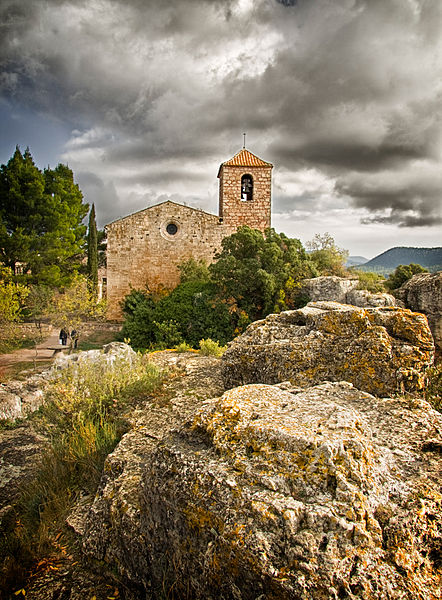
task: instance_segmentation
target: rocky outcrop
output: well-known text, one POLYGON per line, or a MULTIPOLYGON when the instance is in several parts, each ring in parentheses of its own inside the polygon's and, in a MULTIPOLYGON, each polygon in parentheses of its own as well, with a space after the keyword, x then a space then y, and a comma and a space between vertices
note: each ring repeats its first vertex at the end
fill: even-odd
POLYGON ((426 368, 432 364, 434 353, 434 345, 425 315, 394 307, 364 309, 332 302, 311 303, 301 309, 268 316, 263 320, 251 324, 243 334, 232 341, 222 358, 225 388, 256 382, 271 384, 289 380, 294 384, 304 387, 326 381, 349 381, 360 389, 379 396, 384 396, 403 391, 416 392, 424 388, 426 368))
MULTIPOLYGON (((149 599, 158 591, 178 597, 210 600, 221 599, 291 598, 296 599, 424 600, 440 598, 442 533, 441 495, 439 490, 442 419, 426 402, 397 399, 377 399, 344 383, 328 383, 299 392, 289 386, 248 385, 230 390, 217 399, 202 401, 200 391, 173 398, 165 408, 147 407, 134 428, 107 459, 101 484, 83 527, 84 547, 89 556, 104 562, 144 588, 149 599)), ((198 368, 195 361, 194 382, 198 382, 198 368)))
POLYGON ((132 348, 127 344, 120 342, 112 342, 99 349, 95 349, 72 354, 60 354, 54 359, 53 369, 58 370, 66 368, 70 365, 88 363, 92 364, 96 363, 112 365, 117 359, 121 359, 127 362, 129 367, 136 354, 132 348))
POLYGON ((347 295, 350 291, 355 289, 359 282, 358 279, 350 279, 333 276, 321 276, 315 278, 303 280, 299 293, 300 295, 304 295, 309 297, 311 301, 333 301, 341 303, 347 303, 347 295))
POLYGON ((26 425, 10 430, 5 430, 0 432, 0 530, 1 528, 1 512, 16 500, 19 495, 25 488, 28 481, 34 476, 40 455, 46 443, 46 439, 35 431, 32 427, 26 425))
POLYGON ((426 315, 437 347, 442 351, 442 272, 432 274, 426 273, 416 274, 409 280, 397 291, 397 295, 404 303, 411 310, 420 312, 426 315))
POLYGON ((384 293, 373 293, 366 290, 353 289, 349 292, 346 295, 345 303, 360 307, 374 307, 397 306, 398 302, 396 298, 390 294, 384 293))
POLYGON ((356 288, 359 284, 359 279, 348 279, 335 276, 319 276, 321 277, 303 280, 299 293, 300 296, 306 296, 312 301, 330 301, 362 307, 396 306, 398 303, 395 297, 389 294, 383 293, 373 293, 366 290, 360 290, 356 288))
POLYGON ((26 379, 7 382, 0 384, 0 421, 5 420, 15 420, 26 416, 38 409, 44 401, 44 390, 49 372, 45 371, 41 373, 31 376, 26 379))

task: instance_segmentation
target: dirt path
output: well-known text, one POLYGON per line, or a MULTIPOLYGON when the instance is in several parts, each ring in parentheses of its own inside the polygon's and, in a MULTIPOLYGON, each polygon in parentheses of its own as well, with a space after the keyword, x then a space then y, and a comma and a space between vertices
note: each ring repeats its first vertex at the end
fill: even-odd
POLYGON ((20 362, 29 362, 35 360, 38 362, 49 360, 53 358, 55 349, 62 348, 59 344, 58 331, 53 331, 50 336, 37 345, 37 357, 34 348, 16 350, 12 353, 0 355, 0 367, 7 367, 20 362))

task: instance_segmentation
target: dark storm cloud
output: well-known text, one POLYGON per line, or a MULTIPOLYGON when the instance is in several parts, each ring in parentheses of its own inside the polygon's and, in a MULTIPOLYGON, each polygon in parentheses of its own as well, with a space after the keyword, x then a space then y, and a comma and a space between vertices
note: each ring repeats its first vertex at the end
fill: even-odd
MULTIPOLYGON (((162 184, 173 182, 181 182, 186 181, 199 182, 204 183, 207 174, 191 172, 187 169, 173 169, 167 168, 161 169, 155 168, 155 170, 141 175, 137 175, 137 183, 140 185, 153 186, 151 185, 162 184)), ((116 178, 118 182, 131 182, 133 178, 130 174, 116 178)))
MULTIPOLYGON (((270 156, 274 163, 293 169, 317 167, 341 182, 347 172, 356 172, 360 187, 366 172, 375 174, 388 169, 398 180, 408 184, 406 173, 410 171, 416 173, 410 189, 399 189, 394 193, 379 179, 373 193, 361 193, 357 185, 337 185, 336 192, 344 192, 353 199, 352 204, 373 213, 365 222, 390 222, 409 227, 439 223, 442 184, 437 174, 440 168, 441 148, 440 78, 437 74, 441 56, 440 35, 442 13, 440 2, 342 2, 336 4, 337 10, 330 14, 331 22, 325 30, 318 24, 315 36, 300 32, 298 43, 282 48, 260 78, 228 81, 229 96, 235 104, 241 106, 240 99, 248 94, 255 99, 257 106, 267 108, 258 112, 261 128, 278 128, 279 134, 269 146, 270 156), (426 160, 428 167, 421 175, 419 163, 426 160), (428 185, 428 179, 437 179, 437 186, 428 185), (378 214, 381 209, 390 211, 387 217, 378 214), (409 197, 409 203, 402 207, 401 200, 409 197), (345 14, 339 11, 345 4, 348 9, 345 14)), ((309 21, 306 14, 314 7, 301 2, 296 18, 307 29, 309 21)), ((237 118, 241 119, 247 109, 243 107, 237 118)))
POLYGON ((119 200, 114 187, 112 184, 107 184, 101 179, 93 173, 89 172, 80 172, 76 174, 75 179, 83 193, 85 199, 90 205, 95 204, 97 219, 97 224, 100 229, 108 222, 120 216, 119 209, 119 200))
MULTIPOLYGON (((440 76, 442 5, 439 0, 192 0, 90 0, 86 1, 38 0, 26 4, 15 0, 3 0, 0 7, 0 87, 7 101, 51 115, 71 124, 72 136, 66 150, 66 160, 79 165, 89 198, 96 194, 104 211, 117 204, 116 183, 133 181, 149 191, 132 195, 130 203, 158 197, 149 187, 178 180, 181 172, 205 161, 216 163, 246 130, 253 149, 284 170, 310 169, 336 183, 333 192, 361 211, 366 222, 390 222, 409 227, 437 223, 441 191, 440 170, 442 143, 440 104, 442 89, 440 76), (101 184, 83 175, 94 168, 101 184)), ((196 166, 188 180, 201 181, 201 173, 196 166)), ((315 198, 315 187, 297 198, 315 198)), ((118 208, 124 215, 125 205, 121 200, 118 208)))
POLYGON ((402 227, 412 227, 435 226, 442 224, 442 204, 441 200, 442 176, 439 172, 433 176, 425 169, 419 173, 419 166, 416 165, 416 173, 412 171, 397 178, 392 178, 390 174, 382 173, 366 179, 360 177, 350 176, 337 183, 337 190, 341 193, 350 197, 352 205, 358 208, 369 208, 371 215, 363 219, 363 223, 395 223, 402 227))

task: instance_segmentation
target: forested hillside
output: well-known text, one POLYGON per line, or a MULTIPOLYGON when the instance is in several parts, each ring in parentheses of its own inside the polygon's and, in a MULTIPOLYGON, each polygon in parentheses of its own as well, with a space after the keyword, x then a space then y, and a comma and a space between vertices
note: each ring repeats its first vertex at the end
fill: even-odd
POLYGON ((398 265, 408 265, 412 263, 421 265, 431 272, 435 272, 442 269, 442 247, 430 248, 406 247, 394 247, 375 257, 363 265, 358 265, 359 270, 379 272, 386 274, 393 272, 398 265))

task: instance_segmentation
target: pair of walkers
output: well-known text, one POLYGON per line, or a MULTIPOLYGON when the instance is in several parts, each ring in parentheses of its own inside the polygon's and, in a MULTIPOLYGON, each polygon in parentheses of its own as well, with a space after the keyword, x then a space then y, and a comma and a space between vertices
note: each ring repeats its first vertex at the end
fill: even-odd
POLYGON ((77 330, 72 330, 70 334, 70 336, 66 330, 67 329, 62 328, 59 335, 59 341, 61 345, 66 346, 67 344, 68 337, 71 337, 71 338, 73 342, 73 348, 77 348, 78 339, 78 335, 76 331, 77 330))

